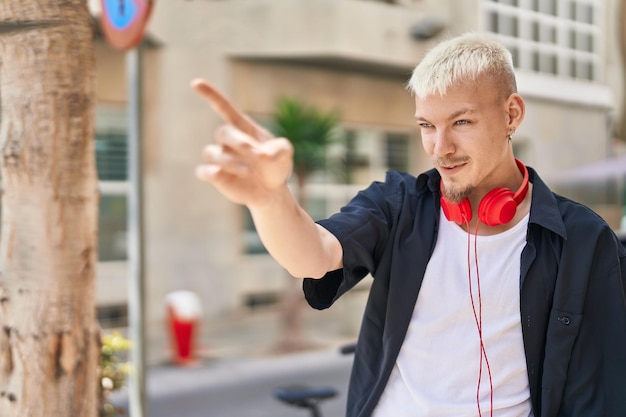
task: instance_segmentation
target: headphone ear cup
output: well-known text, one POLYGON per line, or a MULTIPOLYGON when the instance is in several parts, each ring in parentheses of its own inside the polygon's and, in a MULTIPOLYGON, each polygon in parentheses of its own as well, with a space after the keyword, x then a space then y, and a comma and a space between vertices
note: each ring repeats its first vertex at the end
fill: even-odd
POLYGON ((510 190, 506 188, 496 188, 484 196, 479 205, 478 212, 479 220, 489 226, 495 226, 508 223, 512 220, 515 215, 517 207, 517 204, 514 199, 514 193, 510 190))
POLYGON ((471 220, 472 216, 471 204, 468 199, 465 199, 458 204, 448 201, 445 197, 441 197, 440 202, 445 216, 449 221, 453 221, 458 224, 463 224, 467 223, 471 220))

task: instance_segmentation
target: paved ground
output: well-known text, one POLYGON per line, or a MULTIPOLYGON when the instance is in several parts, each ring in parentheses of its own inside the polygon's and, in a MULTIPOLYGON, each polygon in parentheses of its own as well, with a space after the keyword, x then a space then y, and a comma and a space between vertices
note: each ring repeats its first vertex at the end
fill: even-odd
MULTIPOLYGON (((339 417, 345 414, 345 394, 352 361, 352 355, 344 356, 339 353, 339 347, 355 341, 363 303, 362 295, 357 296, 337 307, 326 311, 305 310, 304 319, 305 337, 311 348, 305 352, 277 355, 274 350, 275 344, 281 328, 278 312, 274 310, 262 310, 246 314, 231 316, 223 320, 215 320, 202 329, 202 345, 199 353, 202 359, 195 367, 181 367, 172 365, 169 355, 164 348, 160 359, 148 364, 146 378, 146 386, 148 401, 146 417, 307 417, 311 414, 305 410, 287 406, 275 399, 272 394, 276 388, 290 385, 331 386, 338 390, 340 395, 321 404, 323 417, 339 417)), ((112 402, 128 411, 128 396, 126 391, 113 394, 112 402)), ((163 341, 163 346, 167 346, 167 341, 163 341)))
MULTIPOLYGON (((227 317, 223 320, 219 319, 213 321, 203 328, 203 348, 204 356, 215 358, 252 357, 265 356, 272 351, 281 331, 280 313, 275 309, 266 309, 227 317)), ((318 311, 303 304, 303 326, 305 339, 314 346, 318 348, 334 347, 343 344, 350 343, 356 340, 367 295, 367 291, 353 291, 353 294, 347 294, 330 309, 318 311)))
MULTIPOLYGON (((271 357, 240 358, 206 361, 195 367, 179 367, 164 365, 150 367, 147 374, 148 407, 146 417, 306 417, 310 415, 308 411, 287 406, 272 397, 274 390, 279 387, 305 384, 309 386, 331 386, 338 390, 340 395, 321 404, 321 409, 324 417, 339 417, 344 415, 346 387, 353 357, 341 355, 336 348, 301 353, 271 357)), ((128 410, 127 392, 116 393, 112 398, 114 404, 128 410)))

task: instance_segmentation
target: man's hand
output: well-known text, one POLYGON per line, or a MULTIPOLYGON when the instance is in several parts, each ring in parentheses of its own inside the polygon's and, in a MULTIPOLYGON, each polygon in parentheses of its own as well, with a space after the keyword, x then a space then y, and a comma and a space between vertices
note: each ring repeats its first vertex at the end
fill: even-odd
POLYGON ((196 175, 198 179, 212 183, 223 195, 233 202, 249 206, 264 205, 280 187, 285 187, 293 168, 293 147, 286 138, 275 138, 272 134, 234 107, 230 101, 205 80, 197 79, 190 83, 194 91, 207 100, 214 110, 226 123, 215 131, 216 143, 206 146, 202 153, 204 163, 196 168, 196 175))
POLYGON ((195 169, 198 179, 211 183, 231 201, 248 206, 260 237, 270 254, 295 277, 323 277, 327 271, 341 268, 343 251, 338 239, 324 228, 315 224, 313 220, 300 206, 287 187, 287 181, 293 169, 293 147, 287 139, 274 137, 265 129, 235 108, 230 101, 204 80, 194 80, 191 87, 207 101, 227 124, 217 129, 215 134, 216 144, 207 145, 203 151, 204 164, 195 169))

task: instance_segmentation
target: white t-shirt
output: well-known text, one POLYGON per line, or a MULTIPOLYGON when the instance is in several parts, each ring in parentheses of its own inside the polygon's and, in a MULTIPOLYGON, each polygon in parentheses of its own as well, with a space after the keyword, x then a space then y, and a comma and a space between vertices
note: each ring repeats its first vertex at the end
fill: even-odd
MULTIPOLYGON (((428 265, 404 342, 385 390, 374 413, 374 417, 475 417, 479 414, 476 397, 481 363, 480 340, 470 294, 468 271, 468 234, 455 223, 446 221, 442 212, 436 247, 428 265)), ((520 318, 520 264, 521 252, 526 242, 528 215, 511 229, 497 235, 477 236, 478 265, 481 291, 479 304, 475 256, 475 235, 469 235, 469 259, 474 303, 477 316, 482 304, 482 326, 483 340, 492 375, 493 387, 493 417, 532 417, 526 362, 520 318)), ((483 356, 480 389, 480 407, 482 416, 490 416, 490 384, 487 366, 483 356)))

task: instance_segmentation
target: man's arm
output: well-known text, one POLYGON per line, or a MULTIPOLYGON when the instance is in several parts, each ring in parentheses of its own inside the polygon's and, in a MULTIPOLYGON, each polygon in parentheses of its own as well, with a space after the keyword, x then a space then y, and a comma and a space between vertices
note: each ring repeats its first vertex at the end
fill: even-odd
POLYGON ((266 130, 234 107, 230 101, 204 80, 194 80, 191 87, 211 105, 227 124, 219 128, 215 134, 216 143, 207 146, 203 152, 204 164, 196 168, 196 177, 212 184, 226 197, 236 203, 246 205, 249 209, 262 242, 274 259, 296 277, 321 278, 327 272, 342 267, 342 248, 337 238, 328 231, 315 223, 299 204, 287 187, 287 182, 293 168, 293 147, 286 138, 275 138, 266 130))
POLYGON ((342 260, 342 248, 336 237, 324 228, 314 223, 312 219, 298 203, 286 186, 279 188, 272 196, 270 200, 260 205, 249 205, 250 212, 262 241, 271 255, 295 277, 306 278, 321 278, 329 271, 341 268, 342 260))

